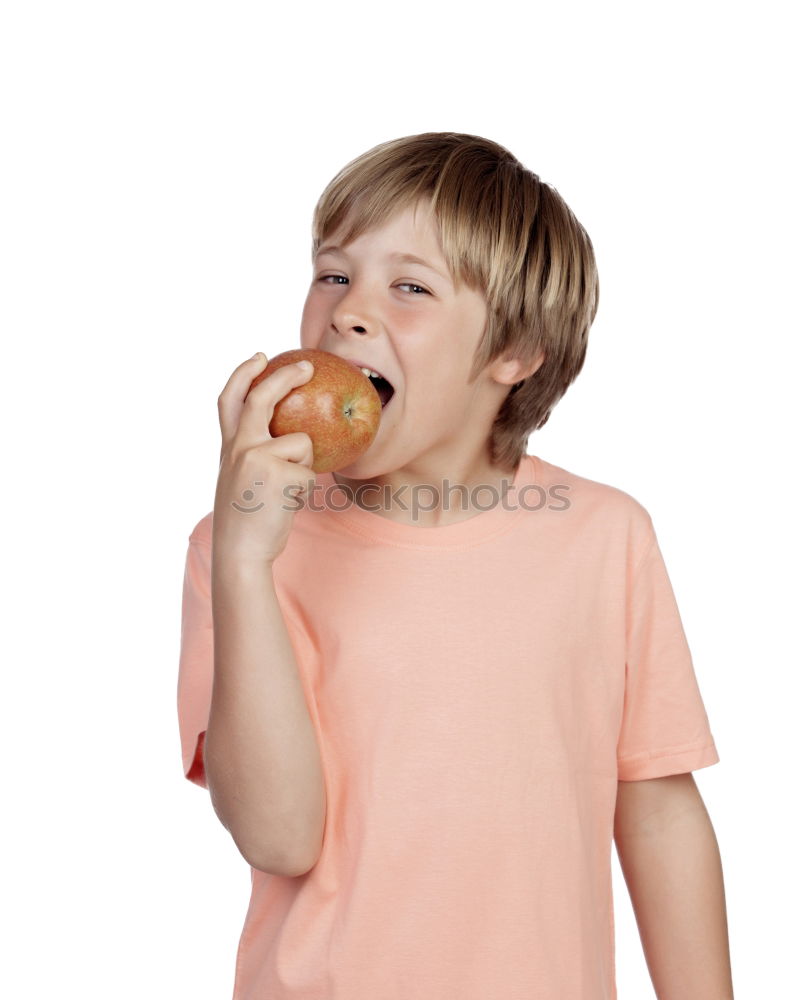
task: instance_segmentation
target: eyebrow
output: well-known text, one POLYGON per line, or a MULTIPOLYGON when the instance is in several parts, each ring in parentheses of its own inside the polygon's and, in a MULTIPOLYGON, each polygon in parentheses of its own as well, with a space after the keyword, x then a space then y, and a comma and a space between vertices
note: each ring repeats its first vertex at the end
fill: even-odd
MULTIPOLYGON (((387 255, 387 260, 402 263, 410 263, 425 267, 438 275, 447 281, 451 280, 445 273, 426 260, 413 254, 402 252, 395 252, 387 255)), ((318 249, 316 253, 316 257, 325 253, 346 254, 342 248, 335 245, 327 245, 318 249)))

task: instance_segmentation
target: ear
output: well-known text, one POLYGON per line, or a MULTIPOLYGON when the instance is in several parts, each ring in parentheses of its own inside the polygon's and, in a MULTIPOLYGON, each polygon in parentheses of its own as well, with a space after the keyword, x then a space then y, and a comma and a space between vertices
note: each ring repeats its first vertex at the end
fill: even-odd
POLYGON ((510 386, 520 382, 534 374, 541 366, 545 359, 545 352, 542 350, 534 361, 526 364, 519 358, 511 357, 499 358, 490 364, 489 369, 490 378, 500 384, 510 386))

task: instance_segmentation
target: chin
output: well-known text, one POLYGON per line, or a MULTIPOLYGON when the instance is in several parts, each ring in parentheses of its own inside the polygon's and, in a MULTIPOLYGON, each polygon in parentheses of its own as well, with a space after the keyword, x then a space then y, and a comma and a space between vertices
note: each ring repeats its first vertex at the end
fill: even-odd
POLYGON ((366 480, 375 478, 378 473, 369 471, 367 467, 361 465, 360 460, 357 460, 349 465, 333 471, 333 475, 352 480, 366 480))
POLYGON ((348 479, 360 481, 369 480, 374 480, 380 477, 388 474, 391 470, 386 469, 376 464, 371 464, 364 455, 348 465, 332 471, 335 474, 348 479))

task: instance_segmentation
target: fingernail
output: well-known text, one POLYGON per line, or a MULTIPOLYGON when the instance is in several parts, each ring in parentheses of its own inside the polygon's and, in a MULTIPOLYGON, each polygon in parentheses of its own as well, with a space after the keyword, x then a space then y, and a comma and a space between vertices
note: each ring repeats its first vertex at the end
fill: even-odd
POLYGON ((308 371, 312 369, 312 365, 310 361, 305 360, 298 362, 298 367, 303 371, 308 371))
POLYGON ((255 353, 251 359, 251 360, 255 360, 262 356, 262 352, 257 352, 255 353))

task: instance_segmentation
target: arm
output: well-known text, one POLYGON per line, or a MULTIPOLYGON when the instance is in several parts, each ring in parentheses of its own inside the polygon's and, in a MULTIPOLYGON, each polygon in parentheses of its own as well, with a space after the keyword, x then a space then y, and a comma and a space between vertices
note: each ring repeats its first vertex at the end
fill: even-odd
POLYGON ((733 993, 722 868, 715 833, 691 772, 652 779, 619 782, 614 825, 614 837, 622 870, 630 895, 650 976, 659 1000, 732 1000, 733 993))
POLYGON ((253 867, 271 873, 294 876, 307 872, 320 852, 326 806, 325 791, 320 754, 294 654, 276 594, 271 568, 246 566, 221 558, 212 562, 212 598, 214 625, 214 678, 209 718, 204 747, 204 761, 212 806, 242 854, 253 867))

